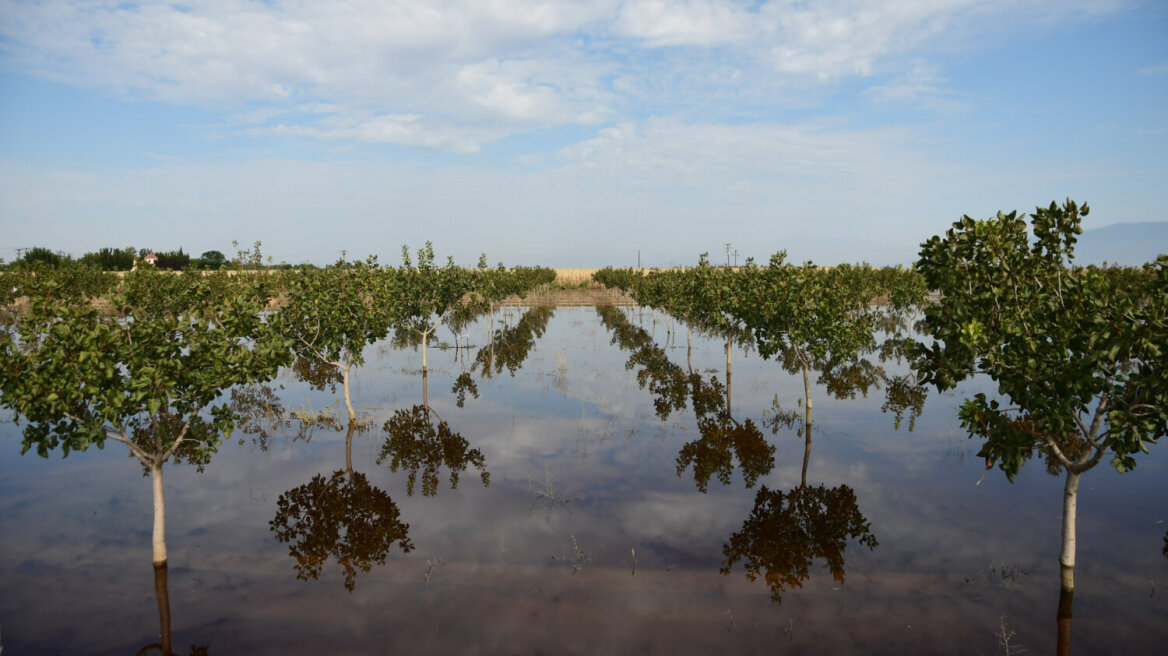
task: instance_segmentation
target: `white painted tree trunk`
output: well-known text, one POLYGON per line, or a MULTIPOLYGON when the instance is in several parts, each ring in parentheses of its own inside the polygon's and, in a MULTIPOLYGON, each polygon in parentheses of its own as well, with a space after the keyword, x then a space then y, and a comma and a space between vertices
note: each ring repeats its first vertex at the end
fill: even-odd
POLYGON ((1074 592, 1074 573, 1076 554, 1077 492, 1081 473, 1068 470, 1064 490, 1064 505, 1062 529, 1063 537, 1062 549, 1060 557, 1061 587, 1065 592, 1074 592))
POLYGON ((806 476, 808 471, 812 440, 811 436, 812 422, 812 413, 813 409, 808 364, 804 360, 802 368, 802 372, 805 391, 805 424, 804 428, 805 436, 805 449, 802 473, 802 486, 806 486, 806 476))
POLYGON ((344 398, 348 415, 349 422, 352 423, 356 420, 355 411, 351 399, 350 382, 351 364, 347 364, 343 369, 343 386, 344 398))
POLYGON ((422 342, 421 346, 422 352, 422 369, 424 375, 427 370, 427 348, 428 338, 429 332, 427 331, 422 333, 422 342))
POLYGON ((167 553, 165 539, 165 510, 163 488, 162 463, 158 463, 151 466, 151 476, 153 488, 154 514, 153 539, 153 562, 155 567, 167 565, 167 553))

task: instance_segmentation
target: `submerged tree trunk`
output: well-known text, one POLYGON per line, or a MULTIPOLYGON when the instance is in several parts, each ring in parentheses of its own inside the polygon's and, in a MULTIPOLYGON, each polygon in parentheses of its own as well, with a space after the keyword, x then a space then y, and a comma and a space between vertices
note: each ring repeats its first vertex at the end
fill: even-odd
POLYGON ((160 618, 160 641, 162 653, 167 656, 172 655, 171 632, 171 618, 168 589, 168 566, 164 561, 162 564, 154 563, 154 578, 156 595, 160 618))
POLYGON ((807 476, 812 446, 811 429, 811 424, 808 414, 808 418, 805 424, 805 447, 802 466, 801 479, 801 488, 806 487, 807 476))
POLYGON ((1060 562, 1061 585, 1057 618, 1057 655, 1062 656, 1070 653, 1073 618, 1072 612, 1074 588, 1074 573, 1076 553, 1077 492, 1082 471, 1074 471, 1067 469, 1064 491, 1064 504, 1062 529, 1063 541, 1060 562))
POLYGON ((156 567, 161 566, 165 567, 167 563, 167 553, 165 539, 165 510, 163 488, 162 463, 156 463, 151 466, 151 476, 153 488, 154 516, 153 536, 152 540, 153 548, 153 563, 156 567))
POLYGON ((353 473, 352 458, 352 446, 353 438, 356 428, 356 424, 351 421, 348 426, 346 437, 346 473, 351 475, 353 473))
POLYGON ((726 346, 726 379, 727 401, 727 412, 728 414, 732 412, 730 403, 731 395, 731 356, 732 352, 731 341, 727 339, 726 346))
POLYGON ((812 441, 811 433, 812 429, 812 419, 813 407, 809 374, 809 366, 805 360, 802 364, 802 372, 805 391, 804 429, 805 435, 805 449, 802 474, 803 480, 803 485, 806 485, 806 476, 808 468, 812 441))
POLYGON ((1073 591, 1063 588, 1060 593, 1057 620, 1058 631, 1057 636, 1057 656, 1068 656, 1070 652, 1073 618, 1072 613, 1073 591))

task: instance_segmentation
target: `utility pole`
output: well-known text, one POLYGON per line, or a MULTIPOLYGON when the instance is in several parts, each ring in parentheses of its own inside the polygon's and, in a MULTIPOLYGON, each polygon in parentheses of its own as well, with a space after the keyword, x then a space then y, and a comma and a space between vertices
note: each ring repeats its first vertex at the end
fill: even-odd
POLYGON ((736 269, 738 265, 737 262, 738 255, 739 253, 737 249, 734 249, 734 265, 736 269))
POLYGON ((638 257, 637 264, 637 268, 640 269, 641 267, 641 252, 638 248, 637 255, 637 259, 638 257))
POLYGON ((725 249, 727 257, 727 267, 731 266, 730 265, 730 261, 731 243, 726 241, 725 245, 725 249))

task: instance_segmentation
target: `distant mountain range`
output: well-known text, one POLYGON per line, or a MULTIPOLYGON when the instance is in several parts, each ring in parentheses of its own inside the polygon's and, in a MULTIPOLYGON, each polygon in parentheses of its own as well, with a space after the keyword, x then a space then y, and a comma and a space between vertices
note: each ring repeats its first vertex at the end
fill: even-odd
POLYGON ((1129 266, 1138 266, 1146 262, 1154 261, 1159 253, 1168 254, 1168 220, 1159 222, 1119 223, 1097 229, 1087 230, 1080 236, 1075 248, 1075 263, 1083 265, 1108 263, 1129 266))

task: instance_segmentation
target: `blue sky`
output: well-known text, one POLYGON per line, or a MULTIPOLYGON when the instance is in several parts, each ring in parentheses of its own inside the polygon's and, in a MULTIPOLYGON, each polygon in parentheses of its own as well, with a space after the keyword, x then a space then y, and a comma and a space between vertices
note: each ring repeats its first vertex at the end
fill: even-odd
POLYGON ((108 245, 232 253, 231 242, 261 242, 275 261, 322 263, 374 254, 396 264, 401 245, 433 241, 438 252, 472 265, 483 251, 492 263, 568 266, 633 265, 692 264, 702 251, 724 261, 724 245, 761 260, 784 248, 795 261, 909 263, 920 243, 964 214, 981 217, 1070 197, 1093 206, 1085 228, 1168 219, 1168 5, 1162 2, 1069 0, 740 2, 709 0, 458 0, 378 2, 195 1, 182 4, 0 1, 0 258, 34 244, 79 255, 108 245))

